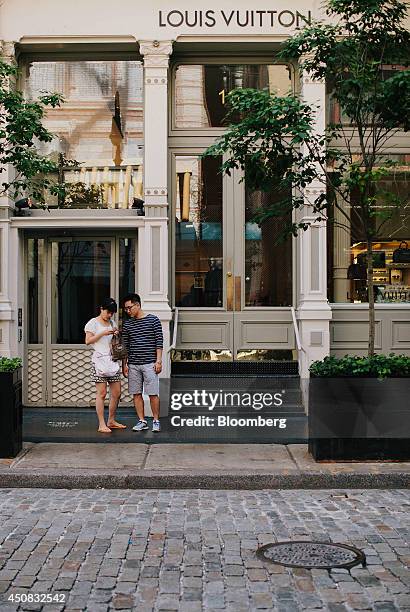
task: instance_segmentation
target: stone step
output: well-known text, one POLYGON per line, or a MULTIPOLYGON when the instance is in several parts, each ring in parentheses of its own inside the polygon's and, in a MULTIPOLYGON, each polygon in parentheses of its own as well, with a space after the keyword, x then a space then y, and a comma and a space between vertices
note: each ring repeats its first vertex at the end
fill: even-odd
POLYGON ((172 376, 183 375, 193 375, 208 376, 212 375, 223 376, 239 377, 248 376, 298 376, 298 361, 279 361, 254 362, 246 361, 223 361, 219 362, 213 361, 174 361, 171 365, 171 372, 172 376))

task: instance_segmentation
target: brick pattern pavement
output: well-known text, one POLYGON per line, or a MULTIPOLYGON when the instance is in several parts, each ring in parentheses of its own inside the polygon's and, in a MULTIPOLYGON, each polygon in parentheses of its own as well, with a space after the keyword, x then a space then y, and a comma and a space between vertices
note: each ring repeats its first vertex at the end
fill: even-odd
POLYGON ((98 612, 110 610, 135 610, 139 612, 177 610, 182 612, 271 610, 286 612, 302 610, 410 612, 410 574, 409 569, 410 491, 246 491, 152 490, 142 491, 2 489, 0 497, 0 610, 56 610, 98 612), (258 560, 253 552, 260 544, 290 539, 309 539, 348 543, 364 549, 369 566, 349 571, 289 569, 258 560), (46 605, 25 603, 22 607, 7 602, 8 594, 29 593, 64 593, 67 603, 46 605))

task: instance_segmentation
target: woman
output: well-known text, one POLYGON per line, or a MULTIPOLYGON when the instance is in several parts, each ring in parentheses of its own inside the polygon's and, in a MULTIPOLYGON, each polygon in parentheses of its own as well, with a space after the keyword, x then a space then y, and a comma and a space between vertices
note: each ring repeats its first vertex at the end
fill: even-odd
POLYGON ((100 315, 88 321, 85 327, 85 343, 94 349, 92 360, 92 378, 96 386, 96 410, 99 422, 98 433, 111 433, 111 429, 126 429, 125 425, 119 423, 115 420, 116 410, 121 396, 121 376, 119 363, 112 361, 110 349, 112 336, 119 334, 112 317, 117 310, 117 303, 111 298, 106 298, 100 306, 100 315), (104 410, 104 402, 107 391, 107 383, 110 388, 109 414, 107 423, 105 423, 104 410))

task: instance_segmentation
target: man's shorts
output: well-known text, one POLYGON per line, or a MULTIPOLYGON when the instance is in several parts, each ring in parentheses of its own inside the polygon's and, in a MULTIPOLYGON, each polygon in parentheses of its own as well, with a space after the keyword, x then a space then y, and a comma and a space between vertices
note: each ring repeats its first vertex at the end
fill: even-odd
POLYGON ((154 369, 154 363, 140 365, 130 364, 129 363, 128 382, 129 391, 130 395, 138 394, 142 394, 143 392, 148 395, 159 395, 159 378, 154 369))

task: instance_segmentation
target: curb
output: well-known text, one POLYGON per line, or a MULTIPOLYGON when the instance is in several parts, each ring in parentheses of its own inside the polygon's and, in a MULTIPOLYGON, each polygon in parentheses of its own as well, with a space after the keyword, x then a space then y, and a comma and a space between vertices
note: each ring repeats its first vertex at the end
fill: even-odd
POLYGON ((53 470, 45 471, 44 470, 20 471, 0 471, 0 488, 88 489, 197 489, 220 490, 297 489, 405 489, 410 488, 410 472, 362 473, 348 473, 330 474, 321 472, 291 473, 278 473, 254 472, 250 473, 238 472, 223 473, 219 472, 202 472, 168 473, 143 470, 132 472, 113 472, 97 473, 84 470, 74 470, 70 473, 53 470))

